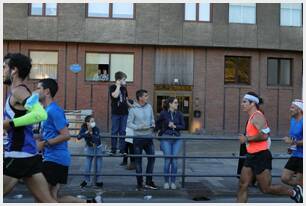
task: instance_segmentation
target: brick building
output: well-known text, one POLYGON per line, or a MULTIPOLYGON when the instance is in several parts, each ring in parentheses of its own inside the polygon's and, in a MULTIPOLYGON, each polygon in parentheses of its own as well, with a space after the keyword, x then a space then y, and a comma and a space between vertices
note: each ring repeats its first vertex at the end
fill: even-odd
MULTIPOLYGON (((143 88, 148 90, 157 116, 159 112, 162 99, 169 95, 178 96, 180 109, 184 114, 189 131, 201 130, 210 133, 235 133, 243 131, 247 116, 241 111, 240 102, 245 92, 252 90, 262 96, 265 103, 263 107, 274 135, 282 135, 288 133, 289 123, 289 115, 288 110, 291 100, 302 96, 302 4, 178 4, 148 4, 144 3, 130 4, 40 4, 6 3, 3 8, 4 14, 4 54, 11 52, 21 52, 31 56, 33 64, 32 72, 28 81, 33 90, 39 78, 50 77, 57 79, 60 89, 56 97, 59 104, 66 109, 93 109, 98 123, 105 132, 110 129, 110 100, 107 88, 113 83, 114 72, 122 70, 128 74, 128 91, 130 97, 134 97, 136 89, 143 88), (96 80, 96 72, 104 70, 111 76, 109 81, 96 80), (79 64, 82 69, 77 75, 69 70, 71 64, 79 64)), ((6 87, 4 93, 8 92, 6 87)))

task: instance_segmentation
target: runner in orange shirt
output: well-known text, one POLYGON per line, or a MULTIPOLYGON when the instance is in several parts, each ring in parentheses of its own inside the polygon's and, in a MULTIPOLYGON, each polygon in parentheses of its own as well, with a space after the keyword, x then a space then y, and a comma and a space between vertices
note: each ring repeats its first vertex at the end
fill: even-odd
POLYGON ((259 109, 259 105, 263 103, 263 100, 256 93, 252 92, 248 92, 244 97, 241 105, 243 110, 248 113, 249 117, 248 122, 246 128, 246 135, 241 135, 239 136, 241 144, 246 143, 246 147, 247 151, 246 159, 243 167, 241 173, 239 185, 239 190, 237 196, 237 202, 247 202, 248 194, 248 187, 252 180, 254 174, 256 177, 256 179, 259 185, 260 190, 264 193, 279 195, 287 195, 292 198, 296 202, 303 202, 303 196, 302 187, 298 185, 293 188, 292 189, 284 185, 272 185, 271 182, 272 156, 269 150, 269 143, 268 141, 270 129, 269 129, 266 118, 263 114, 259 109))

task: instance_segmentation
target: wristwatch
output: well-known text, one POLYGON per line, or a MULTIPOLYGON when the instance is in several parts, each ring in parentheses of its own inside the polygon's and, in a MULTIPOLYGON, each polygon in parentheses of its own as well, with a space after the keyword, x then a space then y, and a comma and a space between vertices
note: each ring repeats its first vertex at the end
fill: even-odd
POLYGON ((50 147, 51 145, 48 140, 44 140, 44 147, 50 147))

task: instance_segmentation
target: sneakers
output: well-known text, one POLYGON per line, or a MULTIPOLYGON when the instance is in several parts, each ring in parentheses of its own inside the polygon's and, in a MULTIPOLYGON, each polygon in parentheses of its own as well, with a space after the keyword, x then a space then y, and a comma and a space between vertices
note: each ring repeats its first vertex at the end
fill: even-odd
POLYGON ((102 195, 97 195, 94 199, 93 197, 92 203, 103 203, 103 199, 102 195))
POLYGON ((297 203, 302 203, 303 201, 303 190, 301 186, 299 185, 295 185, 297 186, 293 187, 294 192, 295 190, 295 195, 290 197, 292 199, 297 203))
POLYGON ((176 183, 171 183, 171 185, 170 185, 172 190, 175 190, 177 188, 175 184, 176 183))
POLYGON ((85 188, 83 187, 87 186, 87 182, 84 180, 80 185, 81 188, 85 188))
POLYGON ((167 190, 170 188, 170 187, 169 183, 165 182, 167 183, 164 183, 164 189, 167 190))
POLYGON ((95 185, 98 187, 103 187, 103 182, 97 182, 95 185))
POLYGON ((155 190, 157 189, 157 187, 152 180, 151 182, 147 183, 146 183, 144 187, 148 189, 152 189, 155 190))

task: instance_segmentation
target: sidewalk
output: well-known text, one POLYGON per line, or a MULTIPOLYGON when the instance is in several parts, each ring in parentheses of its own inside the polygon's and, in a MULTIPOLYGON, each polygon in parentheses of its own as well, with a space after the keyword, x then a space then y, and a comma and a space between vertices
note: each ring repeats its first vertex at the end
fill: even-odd
MULTIPOLYGON (((163 177, 153 177, 154 182, 159 186, 159 190, 140 191, 142 192, 135 191, 136 183, 136 178, 131 176, 127 177, 122 176, 110 177, 111 176, 103 177, 104 187, 101 189, 91 186, 81 189, 79 186, 83 178, 79 176, 70 176, 67 185, 62 187, 61 194, 80 195, 88 197, 92 197, 97 193, 103 193, 105 202, 153 202, 157 201, 166 202, 197 202, 192 199, 198 196, 199 202, 219 202, 223 200, 226 202, 235 202, 236 193, 238 184, 238 179, 234 177, 185 177, 185 188, 181 188, 181 177, 177 177, 178 190, 163 190, 163 177), (145 195, 152 196, 152 200, 144 200, 145 195)), ((229 156, 239 156, 239 142, 226 140, 187 140, 186 145, 186 155, 202 155, 209 156, 218 155, 229 156)), ((237 159, 186 159, 186 174, 194 175, 199 174, 215 175, 220 174, 234 175, 236 172, 238 161, 237 159)), ((116 174, 120 173, 129 174, 135 174, 135 170, 130 171, 121 166, 122 157, 103 157, 102 172, 105 174, 116 174)), ((14 202, 31 201, 30 195, 24 185, 18 185, 11 194, 4 199, 4 202, 14 202), (23 199, 14 199, 15 194, 23 194, 23 199)), ((249 189, 249 195, 257 202, 256 197, 264 198, 269 202, 294 202, 286 197, 264 195, 255 187, 249 189)), ((84 165, 84 157, 73 157, 69 173, 82 173, 84 165)), ((286 145, 278 141, 272 142, 272 154, 286 154, 287 149, 286 145)), ((273 159, 272 175, 280 175, 283 167, 287 160, 283 159, 281 160, 273 159)), ((69 146, 72 154, 82 154, 84 143, 70 141, 69 146)), ((163 173, 163 158, 156 158, 155 162, 154 173, 163 173)), ((163 155, 159 148, 159 141, 154 141, 157 155, 163 155)), ((182 173, 182 161, 178 160, 178 174, 182 173)), ((196 137, 211 138, 220 138, 220 136, 200 136, 196 135, 196 137)), ((280 178, 273 178, 273 183, 280 183, 280 178)), ((143 168, 147 160, 143 157, 143 168)), ((109 139, 103 143, 109 146, 109 139)), ((194 135, 187 134, 187 137, 193 137, 194 135)), ((227 136, 232 138, 235 136, 227 136)))

